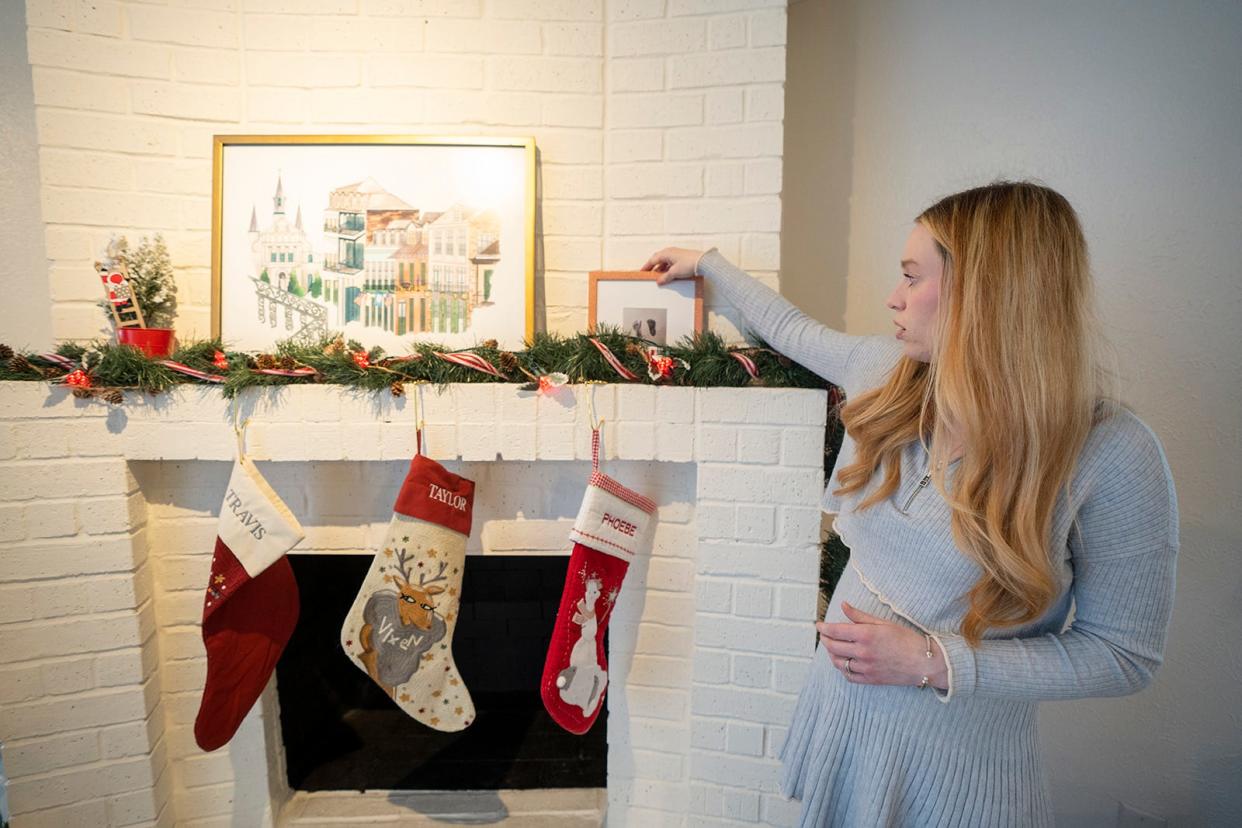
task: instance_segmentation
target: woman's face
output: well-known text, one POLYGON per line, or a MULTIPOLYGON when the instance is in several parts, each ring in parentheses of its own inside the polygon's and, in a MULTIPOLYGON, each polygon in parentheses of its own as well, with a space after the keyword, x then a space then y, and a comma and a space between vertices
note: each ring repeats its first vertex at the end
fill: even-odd
POLYGON ((916 223, 903 249, 901 265, 901 274, 896 287, 886 301, 886 306, 895 313, 893 320, 898 329, 895 337, 903 343, 905 356, 921 362, 930 362, 938 306, 940 282, 945 264, 930 232, 920 223, 916 223))

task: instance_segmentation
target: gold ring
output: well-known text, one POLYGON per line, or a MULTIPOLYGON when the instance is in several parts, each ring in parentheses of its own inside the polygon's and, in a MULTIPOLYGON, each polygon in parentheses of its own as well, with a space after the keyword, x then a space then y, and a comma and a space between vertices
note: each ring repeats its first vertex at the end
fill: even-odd
POLYGON ((852 668, 851 664, 854 658, 852 657, 846 659, 846 666, 847 674, 853 674, 854 672, 852 668))

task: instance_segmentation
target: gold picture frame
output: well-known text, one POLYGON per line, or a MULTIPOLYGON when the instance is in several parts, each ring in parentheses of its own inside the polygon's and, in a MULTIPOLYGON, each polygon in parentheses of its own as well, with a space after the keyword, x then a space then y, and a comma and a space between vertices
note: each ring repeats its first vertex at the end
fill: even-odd
POLYGON ((536 145, 531 137, 372 135, 215 135, 213 145, 212 254, 212 335, 241 350, 268 350, 283 338, 309 342, 330 331, 399 354, 415 341, 434 341, 450 347, 468 347, 489 338, 516 350, 535 333, 536 145))

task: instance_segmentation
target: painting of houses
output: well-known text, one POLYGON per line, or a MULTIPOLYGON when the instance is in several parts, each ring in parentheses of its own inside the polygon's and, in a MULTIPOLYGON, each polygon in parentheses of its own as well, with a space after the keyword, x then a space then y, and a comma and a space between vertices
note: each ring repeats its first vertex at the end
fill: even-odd
POLYGON ((428 340, 463 348, 491 337, 517 348, 528 335, 533 318, 533 196, 528 187, 532 147, 522 143, 516 156, 470 159, 472 153, 513 147, 401 147, 307 146, 259 147, 255 158, 239 154, 234 165, 252 170, 229 184, 217 209, 220 281, 229 284, 228 301, 217 299, 223 337, 242 335, 247 347, 262 347, 290 337, 309 340, 337 331, 366 345, 378 344, 393 352, 405 351, 410 340, 428 340), (227 197, 229 187, 249 190, 255 195, 240 216, 227 197), (270 165, 267 192, 259 199, 254 169, 270 165), (325 151, 340 152, 348 163, 313 160, 325 151), (440 151, 416 163, 399 153, 440 151), (330 177, 340 168, 367 174, 330 177), (246 257, 232 255, 244 240, 246 257))

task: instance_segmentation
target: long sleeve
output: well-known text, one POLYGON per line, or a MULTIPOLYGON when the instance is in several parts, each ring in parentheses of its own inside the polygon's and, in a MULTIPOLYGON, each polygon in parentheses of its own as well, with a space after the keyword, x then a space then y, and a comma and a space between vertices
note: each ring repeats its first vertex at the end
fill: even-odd
POLYGON ((1093 462, 1095 478, 1077 515, 1077 530, 1071 530, 1069 542, 1073 572, 1074 621, 1066 631, 1030 638, 986 639, 974 650, 959 635, 935 635, 945 652, 949 668, 949 689, 939 693, 944 702, 956 696, 987 696, 1026 700, 1051 700, 1124 695, 1144 689, 1163 660, 1163 651, 1173 605, 1178 534, 1178 513, 1172 477, 1160 442, 1139 419, 1124 414, 1116 432, 1093 462))
MULTIPOLYGON (((714 248, 704 254, 699 261, 697 272, 708 280, 742 315, 752 330, 774 348, 833 384, 845 387, 848 392, 864 360, 856 358, 861 345, 879 338, 848 335, 828 327, 812 319, 774 291, 730 263, 714 248)), ((895 361, 895 352, 889 362, 895 361)))

